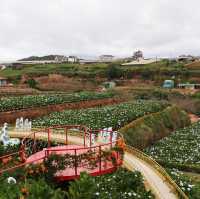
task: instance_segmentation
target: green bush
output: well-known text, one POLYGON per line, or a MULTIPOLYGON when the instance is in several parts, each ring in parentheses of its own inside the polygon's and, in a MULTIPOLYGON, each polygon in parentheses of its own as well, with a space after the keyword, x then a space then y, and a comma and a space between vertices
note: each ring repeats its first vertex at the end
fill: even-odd
POLYGON ((25 82, 29 85, 30 88, 36 88, 36 87, 38 83, 35 79, 30 79, 25 82))
POLYGON ((190 124, 190 120, 187 114, 176 106, 171 106, 173 107, 168 107, 162 111, 155 113, 147 115, 132 122, 127 125, 119 130, 123 135, 125 139, 125 140, 129 145, 143 149, 158 140, 170 134, 172 131, 190 124))
POLYGON ((64 199, 66 194, 62 191, 59 189, 55 189, 50 186, 42 179, 36 180, 38 181, 31 179, 27 179, 26 182, 17 182, 17 184, 8 184, 6 179, 5 178, 2 182, 1 180, 0 193, 0 198, 3 199, 17 199, 21 198, 32 199, 42 199, 46 198, 53 199, 64 199))
POLYGON ((107 71, 107 75, 108 79, 114 79, 121 78, 123 75, 123 71, 117 66, 119 65, 114 64, 110 64, 108 67, 107 71))

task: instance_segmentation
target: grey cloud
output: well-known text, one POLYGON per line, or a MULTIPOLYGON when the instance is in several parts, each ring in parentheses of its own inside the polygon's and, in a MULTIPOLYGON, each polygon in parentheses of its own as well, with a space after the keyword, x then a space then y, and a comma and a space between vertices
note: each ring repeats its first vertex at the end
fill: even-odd
POLYGON ((135 49, 142 49, 146 56, 175 56, 184 53, 188 53, 200 55, 200 36, 200 29, 198 25, 200 18, 200 14, 199 10, 200 2, 197 0, 185 1, 187 0, 141 0, 139 1, 133 0, 43 0, 0 0, 0 59, 12 57, 19 58, 34 55, 43 55, 53 53, 63 54, 67 55, 72 54, 86 54, 97 55, 107 53, 119 56, 130 56, 135 49))

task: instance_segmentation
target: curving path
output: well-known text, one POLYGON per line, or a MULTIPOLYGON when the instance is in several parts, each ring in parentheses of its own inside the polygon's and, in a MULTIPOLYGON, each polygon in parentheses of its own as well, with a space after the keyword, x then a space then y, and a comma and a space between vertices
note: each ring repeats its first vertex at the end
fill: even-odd
MULTIPOLYGON (((126 151, 124 157, 124 165, 127 169, 132 170, 137 170, 141 172, 147 185, 152 191, 158 199, 178 199, 178 195, 171 191, 174 190, 164 179, 164 177, 154 168, 149 164, 143 160, 137 157, 133 154, 130 152, 126 151)), ((74 144, 83 144, 83 140, 80 137, 68 135, 68 139, 69 143, 74 144)), ((26 136, 31 133, 23 132, 15 132, 13 131, 9 133, 11 137, 15 137, 22 138, 26 136)), ((59 134, 53 134, 51 138, 62 143, 65 142, 65 135, 59 134)), ((41 139, 45 139, 47 138, 47 134, 41 133, 37 133, 37 138, 41 139)))
POLYGON ((132 154, 128 152, 125 152, 124 159, 124 165, 127 169, 132 170, 137 170, 141 172, 142 173, 145 180, 146 182, 147 180, 147 185, 152 191, 155 194, 156 198, 163 199, 176 199, 178 198, 176 194, 172 192, 172 186, 171 188, 169 184, 164 181, 162 176, 150 165, 148 164, 144 161, 138 158, 132 154))

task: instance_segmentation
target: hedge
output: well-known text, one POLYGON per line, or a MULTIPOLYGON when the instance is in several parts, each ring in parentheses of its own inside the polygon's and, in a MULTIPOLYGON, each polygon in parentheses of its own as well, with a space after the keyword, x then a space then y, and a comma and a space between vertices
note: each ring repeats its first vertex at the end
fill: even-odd
POLYGON ((162 111, 144 116, 130 123, 119 130, 123 135, 127 144, 136 147, 140 149, 143 149, 152 144, 156 141, 168 135, 175 130, 186 126, 190 125, 190 121, 189 117, 186 113, 186 112, 176 106, 172 106, 168 107, 162 111))

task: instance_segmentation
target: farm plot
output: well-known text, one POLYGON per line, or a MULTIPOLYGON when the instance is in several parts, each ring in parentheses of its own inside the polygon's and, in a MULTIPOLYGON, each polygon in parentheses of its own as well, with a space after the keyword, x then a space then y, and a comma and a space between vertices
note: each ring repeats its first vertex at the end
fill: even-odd
POLYGON ((85 109, 77 110, 68 110, 61 112, 55 112, 47 116, 39 118, 33 121, 33 126, 46 126, 59 125, 78 124, 82 124, 86 125, 91 128, 96 129, 108 127, 112 126, 115 130, 123 126, 129 122, 146 114, 151 113, 157 112, 164 109, 168 104, 162 102, 154 101, 130 101, 132 102, 123 103, 116 105, 102 107, 85 109))
POLYGON ((200 188, 200 182, 195 181, 190 177, 188 176, 184 173, 176 169, 167 169, 167 171, 172 178, 182 190, 189 198, 190 199, 197 199, 199 198, 200 188))
POLYGON ((180 130, 174 132, 174 133, 167 137, 161 140, 152 146, 144 150, 147 153, 155 159, 160 162, 166 166, 170 166, 178 167, 182 169, 186 169, 184 168, 188 166, 199 167, 200 169, 200 122, 199 122, 180 130))
POLYGON ((35 107, 40 107, 50 105, 75 102, 90 100, 108 98, 114 97, 114 93, 110 92, 97 93, 91 92, 79 92, 81 93, 68 94, 64 94, 38 95, 32 96, 34 95, 28 96, 15 97, 5 98, 1 98, 0 101, 0 112, 16 110, 35 107))

